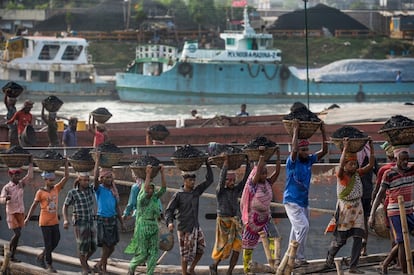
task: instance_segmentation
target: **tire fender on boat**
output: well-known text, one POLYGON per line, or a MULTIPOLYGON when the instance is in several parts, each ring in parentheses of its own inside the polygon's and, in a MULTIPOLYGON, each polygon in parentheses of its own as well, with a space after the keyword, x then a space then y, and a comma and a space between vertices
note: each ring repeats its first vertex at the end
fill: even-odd
POLYGON ((355 98, 356 102, 361 102, 365 101, 365 93, 361 91, 360 91, 356 94, 355 98))
POLYGON ((281 65, 280 71, 280 75, 279 73, 281 79, 283 80, 287 80, 290 76, 290 72, 289 68, 285 65, 281 65))
POLYGON ((178 72, 182 75, 184 76, 188 75, 192 73, 192 66, 191 64, 187 62, 182 62, 184 63, 179 64, 178 68, 178 72))

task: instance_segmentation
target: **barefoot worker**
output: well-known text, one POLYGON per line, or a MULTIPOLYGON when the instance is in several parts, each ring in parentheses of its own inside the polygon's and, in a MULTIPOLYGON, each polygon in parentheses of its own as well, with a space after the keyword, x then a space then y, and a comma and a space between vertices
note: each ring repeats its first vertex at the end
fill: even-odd
POLYGON ((227 259, 231 256, 227 274, 231 275, 234 268, 237 263, 242 246, 241 236, 242 232, 242 227, 240 210, 238 198, 243 190, 248 176, 250 172, 250 164, 246 155, 246 164, 244 178, 235 185, 236 175, 234 171, 228 171, 228 155, 224 154, 224 163, 220 175, 220 180, 216 187, 217 203, 217 210, 216 231, 215 242, 212 253, 212 258, 215 262, 209 266, 211 275, 217 275, 217 267, 220 261, 227 259))

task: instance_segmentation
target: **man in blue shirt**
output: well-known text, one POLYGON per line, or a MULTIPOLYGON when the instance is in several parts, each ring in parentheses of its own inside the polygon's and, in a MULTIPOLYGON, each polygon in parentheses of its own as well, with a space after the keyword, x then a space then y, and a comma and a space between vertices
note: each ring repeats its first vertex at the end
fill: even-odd
POLYGON ((284 206, 289 219, 292 226, 289 241, 296 240, 299 244, 295 261, 295 266, 307 265, 307 261, 305 259, 304 250, 309 229, 309 204, 308 200, 310 183, 312 172, 312 165, 323 157, 327 153, 328 148, 324 123, 322 122, 320 127, 322 135, 322 147, 320 151, 312 154, 309 153, 309 141, 304 139, 298 140, 299 126, 299 120, 294 120, 293 127, 294 130, 292 140, 292 151, 286 162, 286 184, 283 199, 284 206))
POLYGON ((76 132, 78 120, 76 117, 71 117, 69 120, 69 126, 64 130, 62 138, 62 142, 63 146, 68 147, 76 147, 77 145, 77 137, 76 132))

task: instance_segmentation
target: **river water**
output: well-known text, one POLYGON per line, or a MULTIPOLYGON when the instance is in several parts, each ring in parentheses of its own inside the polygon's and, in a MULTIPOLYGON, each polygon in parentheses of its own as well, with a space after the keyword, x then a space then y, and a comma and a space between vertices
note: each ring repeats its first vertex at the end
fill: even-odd
MULTIPOLYGON (((109 122, 126 122, 137 121, 160 120, 175 120, 179 118, 186 119, 191 117, 191 110, 195 108, 203 118, 210 118, 217 115, 234 116, 240 111, 240 105, 168 105, 146 104, 123 102, 116 100, 102 100, 104 101, 86 102, 65 102, 59 111, 57 116, 67 117, 76 116, 81 120, 87 120, 90 112, 100 107, 106 107, 113 115, 109 122)), ((286 114, 290 112, 291 104, 281 104, 251 105, 247 104, 247 111, 251 115, 259 115, 286 114)), ((382 109, 386 108, 389 103, 346 103, 342 104, 337 104, 342 108, 353 107, 357 106, 363 109, 368 107, 372 108, 374 106, 382 109)), ((314 112, 319 112, 331 106, 331 104, 314 104, 310 103, 309 109, 314 112)), ((32 114, 40 115, 41 109, 41 103, 36 101, 32 110, 32 114)), ((15 106, 19 109, 21 105, 19 103, 15 106)))

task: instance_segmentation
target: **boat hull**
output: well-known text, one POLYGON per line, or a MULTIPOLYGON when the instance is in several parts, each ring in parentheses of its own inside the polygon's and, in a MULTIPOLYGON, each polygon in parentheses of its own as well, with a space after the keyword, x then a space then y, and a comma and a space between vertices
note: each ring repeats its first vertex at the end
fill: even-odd
MULTIPOLYGON (((109 83, 54 83, 40 82, 18 81, 18 84, 24 88, 24 91, 20 97, 25 98, 35 99, 38 97, 43 99, 44 98, 51 95, 57 96, 66 101, 70 100, 73 101, 80 100, 78 101, 104 99, 117 99, 117 95, 114 85, 109 83)), ((10 80, 0 80, 0 86, 2 87, 7 84, 10 80)))
POLYGON ((379 102, 396 101, 405 102, 414 100, 414 82, 397 83, 393 82, 318 82, 310 81, 308 86, 307 81, 299 78, 290 71, 288 67, 279 64, 241 63, 193 63, 177 62, 171 69, 157 76, 146 75, 131 73, 116 73, 116 87, 120 100, 130 102, 170 104, 239 104, 243 102, 251 104, 288 104, 294 101, 305 101, 309 100, 315 103, 367 102, 379 102), (183 73, 180 69, 180 64, 189 64, 191 69, 183 73))

